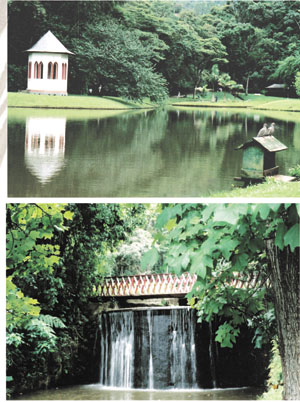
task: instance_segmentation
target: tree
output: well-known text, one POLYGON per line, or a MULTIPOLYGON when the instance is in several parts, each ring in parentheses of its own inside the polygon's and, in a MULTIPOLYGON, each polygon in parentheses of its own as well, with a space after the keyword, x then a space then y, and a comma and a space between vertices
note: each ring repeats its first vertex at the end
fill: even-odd
POLYGON ((224 48, 217 36, 216 31, 209 18, 203 18, 190 11, 184 10, 178 14, 175 13, 176 7, 175 3, 171 2, 151 1, 144 1, 142 2, 126 2, 120 7, 120 11, 128 27, 138 29, 153 36, 160 41, 161 47, 160 57, 157 62, 157 69, 165 78, 168 84, 170 93, 193 91, 195 87, 198 87, 204 70, 211 67, 214 63, 220 62, 226 62, 226 53, 224 48))
POLYGON ((213 90, 214 93, 215 91, 216 87, 218 84, 220 76, 220 72, 219 68, 217 64, 214 64, 212 67, 211 72, 209 77, 209 81, 211 82, 213 90))
POLYGON ((297 95, 300 96, 300 72, 297 72, 295 78, 295 86, 297 95))
POLYGON ((257 319, 267 312, 268 301, 266 286, 269 282, 276 315, 277 333, 283 371, 285 399, 299 399, 300 382, 299 375, 300 371, 298 355, 300 349, 299 326, 299 291, 299 226, 300 206, 293 204, 214 204, 208 205, 178 204, 164 208, 157 221, 157 227, 161 229, 169 246, 164 264, 178 274, 186 270, 197 274, 197 281, 189 298, 190 303, 197 308, 201 319, 211 320, 214 315, 222 316, 225 321, 219 326, 216 339, 224 346, 232 346, 239 331, 239 324, 247 322, 248 318, 257 319), (252 285, 238 288, 233 285, 237 279, 252 285))
POLYGON ((299 52, 295 52, 294 54, 287 57, 283 60, 279 61, 278 66, 272 77, 275 79, 279 79, 284 83, 290 88, 294 88, 294 84, 295 76, 299 69, 300 59, 300 54, 299 52))
MULTIPOLYGON (((10 385, 14 391, 19 380, 21 389, 24 384, 24 378, 21 382, 20 379, 26 375, 27 367, 31 367, 31 374, 46 378, 48 361, 49 357, 54 351, 57 345, 57 337, 54 328, 65 328, 64 323, 55 316, 42 314, 41 307, 36 292, 29 297, 19 280, 19 276, 28 282, 40 272, 51 276, 53 272, 53 267, 59 260, 59 245, 52 241, 55 231, 65 231, 64 220, 72 219, 72 213, 65 210, 65 205, 55 204, 7 204, 7 280, 6 307, 7 317, 6 321, 7 331, 7 369, 8 377, 14 382, 10 385), (32 354, 24 353, 24 347, 32 350, 32 354), (19 374, 14 370, 18 367, 19 374)), ((29 374, 26 385, 29 389, 33 386, 32 378, 29 374)), ((7 393, 10 395, 10 388, 7 393)))
POLYGON ((233 80, 231 79, 230 75, 226 73, 222 73, 219 77, 218 81, 219 85, 223 90, 226 95, 227 92, 236 96, 239 91, 240 93, 243 89, 243 86, 239 84, 238 84, 233 80))
POLYGON ((140 205, 102 204, 8 204, 7 211, 7 375, 14 379, 10 384, 13 392, 45 387, 52 385, 73 383, 78 381, 93 380, 94 370, 91 366, 94 337, 98 325, 97 320, 88 306, 94 291, 106 272, 103 263, 107 252, 113 250, 143 219, 144 207, 140 205))
POLYGON ((103 92, 107 94, 140 100, 147 97, 154 101, 159 101, 163 99, 167 96, 166 83, 163 77, 156 72, 151 60, 153 56, 153 46, 142 39, 144 35, 140 31, 134 30, 129 30, 112 19, 104 23, 100 22, 92 25, 88 25, 81 38, 73 41, 73 47, 78 59, 78 69, 82 78, 84 87, 93 86, 101 84, 103 87, 103 92))

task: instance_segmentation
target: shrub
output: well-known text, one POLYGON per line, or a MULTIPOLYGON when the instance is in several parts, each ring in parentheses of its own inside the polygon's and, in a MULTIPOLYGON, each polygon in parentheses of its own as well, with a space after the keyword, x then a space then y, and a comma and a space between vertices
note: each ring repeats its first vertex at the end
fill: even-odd
POLYGON ((297 180, 300 180, 300 164, 299 164, 294 167, 289 169, 289 173, 293 176, 297 178, 297 180))
POLYGON ((268 390, 259 399, 266 400, 282 400, 283 385, 283 381, 281 361, 278 347, 277 342, 273 340, 272 355, 272 359, 269 366, 270 371, 268 381, 268 390))

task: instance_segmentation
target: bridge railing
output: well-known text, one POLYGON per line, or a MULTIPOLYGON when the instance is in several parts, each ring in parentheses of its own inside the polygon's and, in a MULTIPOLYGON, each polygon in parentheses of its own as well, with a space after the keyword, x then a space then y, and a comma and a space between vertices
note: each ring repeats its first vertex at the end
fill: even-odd
POLYGON ((188 273, 185 273, 180 276, 166 273, 167 274, 148 274, 118 277, 108 277, 104 279, 104 283, 100 285, 97 292, 99 296, 107 297, 138 296, 144 296, 179 295, 183 295, 191 291, 194 284, 197 278, 196 274, 192 275, 188 273))
MULTIPOLYGON (((108 277, 104 278, 104 282, 98 287, 97 294, 98 296, 107 297, 118 297, 151 296, 168 296, 173 297, 185 295, 191 291, 197 279, 197 274, 184 273, 180 276, 173 274, 166 273, 164 274, 146 274, 129 276, 115 277, 108 277)), ((231 281, 228 286, 244 289, 251 288, 253 289, 264 285, 269 287, 269 283, 263 279, 258 272, 244 278, 239 272, 231 281)))

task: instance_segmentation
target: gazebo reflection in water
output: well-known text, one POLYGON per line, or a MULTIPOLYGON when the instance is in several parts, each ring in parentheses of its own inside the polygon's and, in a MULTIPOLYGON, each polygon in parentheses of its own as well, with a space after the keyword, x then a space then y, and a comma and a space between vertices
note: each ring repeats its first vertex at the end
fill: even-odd
POLYGON ((65 164, 65 146, 66 124, 66 117, 28 117, 26 120, 25 147, 25 164, 29 171, 43 184, 48 182, 64 168, 65 164))

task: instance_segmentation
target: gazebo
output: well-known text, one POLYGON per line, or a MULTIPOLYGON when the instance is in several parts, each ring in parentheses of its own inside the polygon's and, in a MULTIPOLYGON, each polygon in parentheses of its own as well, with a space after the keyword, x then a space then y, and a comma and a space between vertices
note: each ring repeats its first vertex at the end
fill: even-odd
POLYGON ((28 54, 28 71, 27 88, 26 92, 32 93, 58 95, 67 95, 68 69, 68 56, 69 54, 73 55, 53 34, 50 30, 43 36, 42 36, 36 44, 26 51, 28 54))

